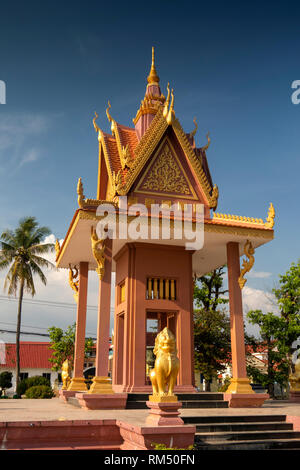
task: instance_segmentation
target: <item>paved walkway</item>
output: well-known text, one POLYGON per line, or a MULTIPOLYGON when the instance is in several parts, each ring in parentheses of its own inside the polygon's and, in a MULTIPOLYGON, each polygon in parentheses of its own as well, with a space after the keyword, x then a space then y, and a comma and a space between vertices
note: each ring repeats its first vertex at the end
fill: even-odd
MULTIPOLYGON (((143 425, 149 410, 83 410, 77 407, 64 403, 58 398, 52 399, 14 399, 0 400, 0 422, 25 421, 44 421, 67 420, 90 420, 113 419, 119 419, 143 425)), ((293 416, 300 416, 300 405, 286 401, 267 401, 262 408, 225 409, 185 409, 180 411, 182 416, 192 416, 250 415, 254 415, 283 414, 293 416)))

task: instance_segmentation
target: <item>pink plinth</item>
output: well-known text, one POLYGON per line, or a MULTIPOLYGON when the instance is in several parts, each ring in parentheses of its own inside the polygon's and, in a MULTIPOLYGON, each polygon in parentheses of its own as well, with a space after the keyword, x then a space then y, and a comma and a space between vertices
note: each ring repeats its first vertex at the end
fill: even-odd
POLYGON ((229 393, 225 393, 223 394, 224 398, 224 401, 228 401, 230 409, 231 408, 244 408, 261 407, 265 401, 269 398, 269 394, 261 394, 257 393, 249 394, 238 394, 240 393, 233 394, 229 393))
POLYGON ((146 419, 146 425, 157 426, 181 426, 184 424, 183 420, 179 417, 180 413, 178 409, 182 407, 182 403, 177 401, 178 402, 157 402, 147 401, 146 403, 148 408, 150 408, 150 412, 146 419))
POLYGON ((113 409, 118 410, 126 408, 127 397, 127 393, 105 394, 96 394, 80 393, 76 393, 75 396, 82 409, 91 409, 96 410, 113 409))
POLYGON ((121 450, 152 450, 155 448, 155 444, 165 444, 167 448, 182 448, 186 449, 194 444, 194 437, 196 430, 195 426, 182 425, 172 426, 140 426, 120 421, 116 421, 119 427, 121 436, 124 442, 121 446, 121 450))
POLYGON ((59 398, 65 402, 67 403, 69 397, 74 397, 77 392, 76 391, 60 390, 59 391, 59 398))
POLYGON ((300 416, 296 416, 288 415, 286 417, 286 422, 294 424, 293 425, 293 430, 299 432, 300 430, 300 416))
POLYGON ((300 391, 296 391, 290 390, 290 401, 291 401, 295 403, 300 403, 300 391))

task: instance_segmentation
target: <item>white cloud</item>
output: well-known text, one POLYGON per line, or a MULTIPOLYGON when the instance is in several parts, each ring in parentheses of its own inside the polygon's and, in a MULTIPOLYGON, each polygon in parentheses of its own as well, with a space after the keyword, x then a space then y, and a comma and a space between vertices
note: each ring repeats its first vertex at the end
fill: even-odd
POLYGON ((269 272, 258 271, 252 270, 254 271, 249 271, 249 273, 247 273, 247 276, 250 278, 267 278, 271 276, 273 274, 269 272))
POLYGON ((247 286, 245 286, 242 291, 243 295, 243 304, 244 312, 248 312, 250 310, 255 310, 257 309, 262 310, 263 313, 273 312, 276 313, 278 312, 278 308, 276 304, 276 300, 274 294, 269 292, 264 291, 259 289, 255 289, 247 286))
POLYGON ((40 155, 40 151, 36 149, 36 144, 32 145, 32 141, 35 140, 50 127, 50 118, 43 115, 30 113, 21 113, 17 114, 7 113, 0 116, 0 162, 2 170, 8 171, 8 167, 15 168, 20 168, 23 164, 36 161, 40 155), (24 149, 28 149, 27 150, 24 155, 24 149))

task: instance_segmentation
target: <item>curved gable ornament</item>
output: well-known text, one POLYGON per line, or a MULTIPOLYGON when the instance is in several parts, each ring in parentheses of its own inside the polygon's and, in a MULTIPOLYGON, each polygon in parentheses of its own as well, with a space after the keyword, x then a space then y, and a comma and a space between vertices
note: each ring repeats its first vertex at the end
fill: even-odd
POLYGON ((246 273, 250 271, 253 266, 255 260, 253 255, 255 251, 250 241, 248 240, 247 240, 244 247, 244 253, 248 259, 249 260, 243 260, 242 269, 239 277, 238 280, 240 288, 242 289, 247 281, 244 277, 246 273))

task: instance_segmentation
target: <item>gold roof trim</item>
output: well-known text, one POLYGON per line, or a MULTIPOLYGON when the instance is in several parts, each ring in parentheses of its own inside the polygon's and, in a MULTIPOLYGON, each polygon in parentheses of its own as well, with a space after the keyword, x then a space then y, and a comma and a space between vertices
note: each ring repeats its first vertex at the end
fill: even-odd
POLYGON ((119 195, 126 195, 140 172, 143 168, 146 162, 149 157, 154 151, 157 144, 163 135, 166 130, 168 125, 162 114, 162 108, 161 106, 155 117, 151 123, 147 131, 143 136, 140 141, 135 150, 136 157, 133 163, 132 167, 129 171, 127 175, 126 180, 124 187, 120 190, 119 195))
POLYGON ((238 222, 256 224, 263 226, 264 226, 264 222, 263 219, 243 216, 219 213, 214 213, 213 215, 213 219, 216 220, 222 220, 238 222))
POLYGON ((212 188, 208 180, 202 167, 201 162, 195 153, 187 137, 185 132, 184 132, 180 123, 176 117, 172 122, 172 126, 177 137, 184 151, 188 157, 197 176, 202 187, 208 202, 211 208, 216 209, 218 201, 218 189, 216 185, 212 188))
POLYGON ((270 203, 270 206, 268 211, 268 215, 265 223, 262 218, 257 218, 242 216, 228 214, 218 213, 214 213, 213 216, 213 220, 227 221, 231 222, 235 222, 249 224, 253 224, 258 225, 267 229, 272 229, 274 226, 275 211, 274 207, 272 203, 270 203))

